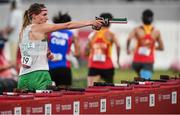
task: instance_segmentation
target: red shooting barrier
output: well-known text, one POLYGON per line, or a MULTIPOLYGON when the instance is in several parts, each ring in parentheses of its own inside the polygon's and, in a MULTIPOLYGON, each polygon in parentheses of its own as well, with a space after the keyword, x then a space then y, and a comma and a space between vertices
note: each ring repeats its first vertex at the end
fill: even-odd
POLYGON ((56 100, 54 99, 58 98, 62 96, 62 93, 58 92, 54 92, 50 93, 30 93, 30 94, 35 96, 33 97, 35 97, 33 101, 23 103, 22 108, 22 114, 51 114, 53 113, 52 108, 52 100, 56 100))
POLYGON ((59 98, 63 95, 62 94, 61 92, 53 92, 51 93, 30 93, 30 94, 35 96, 33 97, 35 97, 33 101, 23 103, 22 108, 22 114, 52 114, 53 112, 53 106, 52 108, 53 100, 57 99, 55 98, 59 98))
POLYGON ((81 102, 81 106, 82 104, 80 111, 81 109, 81 114, 106 114, 107 112, 107 95, 110 90, 108 88, 95 86, 96 87, 91 87, 86 89, 85 93, 82 97, 81 102))
POLYGON ((179 87, 180 89, 180 84, 179 84, 180 82, 177 80, 170 80, 165 83, 161 83, 161 87, 160 88, 157 92, 158 94, 158 98, 157 102, 159 106, 158 107, 160 108, 160 112, 158 113, 168 113, 175 114, 180 113, 180 108, 179 110, 180 104, 180 92, 179 87))
POLYGON ((63 92, 63 96, 51 100, 52 104, 52 114, 80 114, 81 110, 80 112, 80 107, 82 103, 80 103, 80 99, 81 99, 83 94, 82 92, 74 91, 63 91, 62 94, 63 92))
POLYGON ((10 102, 6 100, 7 101, 2 100, 4 101, 1 101, 0 108, 0 114, 8 115, 6 114, 10 115, 11 113, 11 115, 15 113, 14 110, 15 108, 19 107, 17 101, 10 101, 10 102), (11 104, 10 105, 10 103, 11 103, 11 104))
POLYGON ((64 94, 60 92, 54 92, 52 93, 34 93, 33 95, 36 97, 43 97, 41 98, 45 97, 43 98, 54 97, 60 97, 64 94))
POLYGON ((126 87, 117 86, 113 87, 109 87, 109 89, 112 91, 108 92, 107 105, 107 113, 110 114, 119 114, 119 113, 123 114, 127 114, 134 113, 134 109, 132 101, 133 101, 133 94, 132 87, 126 87))
POLYGON ((158 99, 157 94, 157 90, 159 89, 160 85, 158 84, 153 84, 149 85, 136 85, 132 86, 134 87, 133 93, 134 101, 133 99, 134 107, 133 105, 134 109, 134 113, 139 114, 150 114, 157 113, 159 110, 156 100, 158 99))
POLYGON ((24 108, 22 109, 26 111, 24 112, 27 114, 52 114, 53 112, 53 101, 54 101, 59 98, 63 95, 61 92, 54 92, 50 93, 35 93, 33 94, 35 97, 34 101, 26 104, 24 108))
POLYGON ((4 93, 0 97, 0 114, 132 114, 130 113, 137 114, 153 114, 151 113, 158 114, 180 114, 180 78, 175 80, 170 80, 166 82, 158 82, 160 83, 154 82, 153 84, 145 85, 131 85, 130 87, 112 86, 104 86, 106 87, 99 86, 91 87, 86 89, 85 92, 75 91, 65 91, 48 93, 38 94, 37 93, 27 94, 4 93))
POLYGON ((31 101, 27 101, 21 104, 22 112, 22 114, 46 114, 51 113, 51 104, 47 98, 35 98, 35 99, 31 101))
POLYGON ((80 94, 83 94, 79 92, 68 91, 64 91, 62 92, 43 93, 36 93, 34 94, 35 98, 34 101, 23 104, 23 109, 22 113, 34 114, 66 114, 79 113, 80 103, 79 101, 81 97, 80 98, 80 94))
POLYGON ((22 95, 18 94, 16 95, 1 95, 0 98, 1 103, 0 104, 0 114, 22 114, 23 112, 22 106, 26 103, 28 103, 34 100, 34 96, 33 95, 23 94, 22 95))

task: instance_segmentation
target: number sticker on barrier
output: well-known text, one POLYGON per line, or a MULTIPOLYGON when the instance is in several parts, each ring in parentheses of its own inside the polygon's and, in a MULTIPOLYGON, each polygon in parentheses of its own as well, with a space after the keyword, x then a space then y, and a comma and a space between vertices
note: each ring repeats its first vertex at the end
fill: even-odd
POLYGON ((21 107, 15 107, 14 110, 14 115, 21 115, 21 107))
POLYGON ((154 107, 155 105, 155 94, 150 94, 149 97, 149 107, 154 107))
POLYGON ((51 115, 52 113, 52 105, 50 104, 45 104, 45 115, 51 115))
POLYGON ((106 112, 106 99, 101 99, 100 102, 100 112, 106 112))
POLYGON ((132 105, 132 98, 133 97, 130 96, 126 97, 126 110, 127 110, 131 109, 132 105))
POLYGON ((171 103, 173 104, 177 104, 177 93, 178 92, 174 91, 172 93, 171 103))
POLYGON ((73 115, 79 115, 80 113, 80 102, 79 101, 75 101, 73 104, 73 115))

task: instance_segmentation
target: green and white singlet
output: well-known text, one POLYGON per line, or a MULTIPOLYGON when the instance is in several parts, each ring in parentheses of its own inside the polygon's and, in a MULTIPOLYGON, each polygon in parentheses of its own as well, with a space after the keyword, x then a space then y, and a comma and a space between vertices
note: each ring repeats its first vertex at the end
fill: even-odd
POLYGON ((23 32, 23 38, 19 45, 21 53, 21 63, 22 65, 20 69, 18 84, 18 88, 22 89, 35 90, 42 90, 46 89, 49 84, 50 86, 52 82, 51 79, 50 75, 48 71, 49 70, 48 63, 47 55, 48 45, 46 40, 33 40, 33 41, 29 39, 29 33, 31 30, 31 26, 33 25, 30 25, 25 28, 23 32))

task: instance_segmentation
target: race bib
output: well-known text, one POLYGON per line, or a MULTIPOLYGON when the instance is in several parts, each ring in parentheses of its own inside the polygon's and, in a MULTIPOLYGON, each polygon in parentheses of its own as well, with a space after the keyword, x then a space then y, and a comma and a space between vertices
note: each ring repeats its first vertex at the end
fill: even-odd
POLYGON ((25 67, 31 67, 32 62, 32 58, 29 56, 23 56, 21 60, 22 65, 25 67))
POLYGON ((151 51, 149 48, 145 47, 140 47, 138 51, 138 54, 146 56, 149 56, 150 55, 150 51, 151 51))
POLYGON ((93 61, 104 62, 106 61, 106 56, 103 54, 94 54, 93 57, 93 61))
POLYGON ((57 54, 53 53, 53 57, 55 57, 51 60, 54 61, 58 61, 62 60, 63 57, 62 54, 57 53, 59 54, 57 54))

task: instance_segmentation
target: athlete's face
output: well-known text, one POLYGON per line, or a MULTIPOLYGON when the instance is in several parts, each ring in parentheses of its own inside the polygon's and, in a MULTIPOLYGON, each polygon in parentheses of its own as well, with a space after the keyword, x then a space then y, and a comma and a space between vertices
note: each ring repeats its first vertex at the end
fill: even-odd
POLYGON ((48 15, 47 8, 43 8, 40 14, 36 15, 35 16, 35 21, 36 19, 37 23, 42 24, 42 23, 46 23, 47 19, 48 21, 48 17, 47 13, 48 15))

